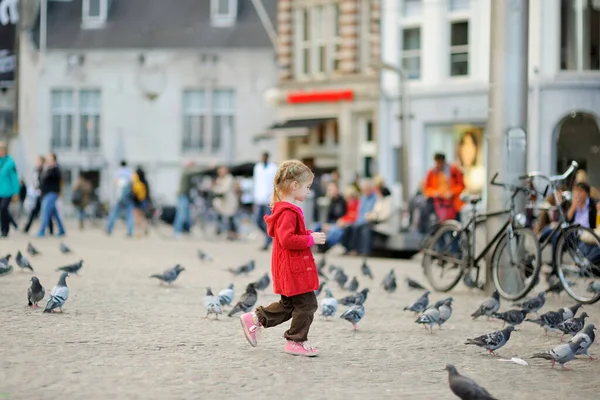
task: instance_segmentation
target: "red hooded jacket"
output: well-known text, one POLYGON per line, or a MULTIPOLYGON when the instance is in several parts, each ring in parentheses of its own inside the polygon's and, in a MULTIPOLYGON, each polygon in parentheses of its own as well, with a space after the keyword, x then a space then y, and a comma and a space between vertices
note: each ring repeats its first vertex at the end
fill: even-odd
POLYGON ((272 272, 274 293, 290 297, 319 289, 319 281, 314 258, 310 248, 314 243, 310 235, 311 231, 306 229, 302 209, 288 202, 281 201, 275 203, 271 216, 265 216, 269 236, 273 237, 272 258, 272 272))

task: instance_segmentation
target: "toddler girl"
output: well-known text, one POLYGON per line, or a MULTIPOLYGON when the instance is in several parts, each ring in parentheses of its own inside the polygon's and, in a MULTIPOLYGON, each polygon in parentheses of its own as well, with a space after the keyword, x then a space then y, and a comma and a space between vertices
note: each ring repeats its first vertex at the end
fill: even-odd
POLYGON ((265 307, 258 307, 255 311, 243 314, 240 318, 246 339, 254 348, 257 344, 256 335, 258 329, 272 327, 292 319, 290 329, 283 334, 287 341, 285 353, 310 357, 318 355, 318 351, 307 343, 309 329, 318 306, 317 298, 313 291, 319 288, 319 280, 313 255, 310 249, 311 246, 325 243, 325 233, 310 232, 305 226, 303 211, 295 203, 304 201, 309 194, 314 175, 306 165, 296 159, 281 163, 274 179, 274 189, 272 203, 272 214, 265 217, 269 236, 273 237, 272 262, 272 273, 274 292, 282 297, 279 301, 265 307))

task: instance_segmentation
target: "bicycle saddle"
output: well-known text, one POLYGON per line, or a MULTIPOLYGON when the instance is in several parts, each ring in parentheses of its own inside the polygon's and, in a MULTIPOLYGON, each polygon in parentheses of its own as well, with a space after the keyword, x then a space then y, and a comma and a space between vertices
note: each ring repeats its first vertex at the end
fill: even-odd
POLYGON ((471 204, 476 204, 481 201, 481 196, 479 195, 467 194, 463 194, 461 195, 460 196, 460 200, 471 204))

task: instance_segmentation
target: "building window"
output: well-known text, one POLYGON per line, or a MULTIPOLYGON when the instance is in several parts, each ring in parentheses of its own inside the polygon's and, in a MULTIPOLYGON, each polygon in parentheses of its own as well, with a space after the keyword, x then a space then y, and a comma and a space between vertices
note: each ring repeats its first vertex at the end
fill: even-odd
POLYGON ((341 45, 340 22, 340 18, 341 16, 339 3, 335 3, 333 6, 333 38, 332 42, 333 48, 333 71, 339 71, 341 67, 341 45))
POLYGON ((589 70, 600 70, 600 1, 596 0, 561 0, 561 69, 578 71, 589 70))
POLYGON ((238 0, 211 0, 211 19, 213 26, 222 27, 227 27, 232 26, 235 22, 237 14, 238 0))
POLYGON ((450 76, 465 76, 469 74, 469 25, 468 21, 462 21, 460 22, 455 22, 451 23, 450 42, 450 76))
POLYGON ((52 117, 51 140, 51 147, 53 150, 64 149, 70 149, 72 145, 73 119, 75 114, 74 99, 74 94, 73 90, 64 90, 52 90, 51 95, 51 109, 52 117))
POLYGON ((449 4, 448 2, 450 12, 451 11, 459 11, 468 10, 470 6, 470 0, 449 0, 449 4))
POLYGON ((402 15, 405 17, 417 17, 421 16, 422 12, 422 0, 404 0, 403 5, 402 11, 402 15))
POLYGON ((372 142, 374 141, 374 137, 373 122, 371 121, 367 121, 365 125, 365 141, 368 142, 372 142))
POLYGON ((313 47, 315 64, 312 69, 317 73, 326 73, 327 55, 327 43, 325 19, 325 8, 321 6, 319 7, 315 7, 312 11, 312 26, 314 34, 314 49, 313 47))
POLYGON ((299 71, 302 75, 306 75, 310 74, 311 70, 310 63, 311 65, 311 42, 310 15, 308 10, 304 8, 299 14, 299 20, 297 25, 301 28, 299 33, 300 37, 300 57, 301 65, 299 71))
POLYGON ((371 67, 371 59, 372 37, 372 23, 371 2, 368 0, 363 0, 361 4, 362 8, 360 15, 361 20, 360 49, 361 70, 365 71, 371 67))
POLYGON ((100 90, 82 90, 79 94, 79 121, 80 125, 79 129, 80 133, 79 142, 79 146, 81 150, 92 149, 100 149, 100 131, 101 97, 100 90))
POLYGON ((109 10, 112 0, 83 0, 82 13, 82 26, 85 28, 96 28, 104 26, 105 22, 106 22, 109 10))
POLYGON ((211 92, 203 90, 186 90, 183 94, 183 130, 182 147, 184 151, 191 151, 218 154, 230 143, 230 139, 234 137, 235 109, 235 91, 227 89, 218 89, 211 92))
POLYGON ((406 72, 409 79, 420 79, 421 73, 421 28, 411 28, 409 29, 404 29, 402 33, 403 52, 402 53, 403 67, 406 72))

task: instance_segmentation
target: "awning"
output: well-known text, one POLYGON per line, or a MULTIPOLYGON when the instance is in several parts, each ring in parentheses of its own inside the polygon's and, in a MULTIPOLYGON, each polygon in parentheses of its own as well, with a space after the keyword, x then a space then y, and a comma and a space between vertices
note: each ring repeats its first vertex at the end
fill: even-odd
POLYGON ((269 127, 267 131, 258 134, 254 136, 254 141, 258 141, 264 139, 271 139, 275 135, 283 135, 286 137, 301 137, 305 136, 309 133, 308 130, 321 124, 334 119, 335 118, 313 118, 311 119, 296 119, 274 124, 269 127))

